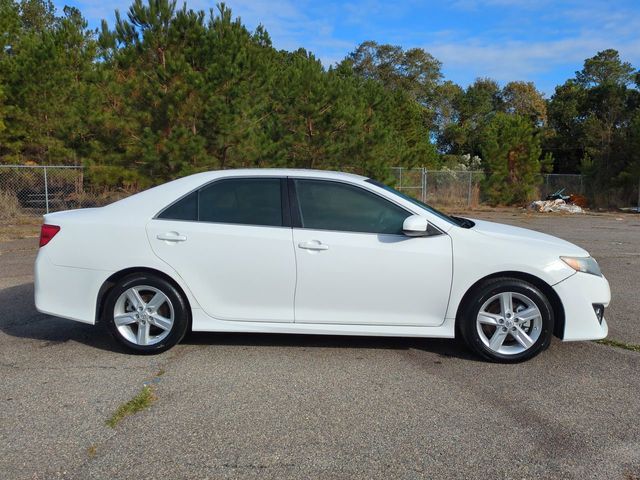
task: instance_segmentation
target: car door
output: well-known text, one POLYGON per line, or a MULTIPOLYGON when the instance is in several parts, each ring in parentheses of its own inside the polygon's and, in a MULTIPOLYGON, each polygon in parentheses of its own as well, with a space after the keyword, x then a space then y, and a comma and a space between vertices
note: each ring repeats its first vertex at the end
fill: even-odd
POLYGON ((425 326, 439 326, 444 320, 451 286, 452 272, 452 248, 450 237, 434 228, 432 235, 414 238, 402 235, 402 223, 411 212, 369 190, 357 185, 334 181, 299 178, 290 182, 292 205, 293 234, 297 264, 297 281, 295 299, 295 323, 308 323, 425 326))
POLYGON ((205 312, 212 317, 223 320, 278 322, 293 322, 293 308, 296 272, 287 196, 282 194, 286 186, 285 179, 259 177, 255 178, 228 178, 217 180, 195 191, 171 205, 149 222, 147 232, 150 244, 155 254, 171 266, 182 277, 205 312))

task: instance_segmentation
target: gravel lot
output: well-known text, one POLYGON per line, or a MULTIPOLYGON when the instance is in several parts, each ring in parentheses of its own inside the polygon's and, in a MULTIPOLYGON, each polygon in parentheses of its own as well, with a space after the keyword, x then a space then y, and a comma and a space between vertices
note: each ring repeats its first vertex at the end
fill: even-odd
MULTIPOLYGON (((439 340, 227 334, 191 334, 182 345, 153 358, 123 354, 103 329, 38 314, 33 305, 32 267, 36 248, 35 239, 0 242, 0 478, 12 479, 227 478, 487 478, 640 479, 640 353, 590 342, 564 344, 556 340, 540 357, 520 365, 493 365, 478 360, 453 341, 439 340), (146 383, 153 387, 155 403, 111 428, 104 424, 119 406, 134 397, 146 383)), ((611 338, 640 345, 640 216, 611 214, 566 216, 515 211, 475 212, 471 215, 551 233, 583 246, 598 259, 613 288, 613 301, 607 313, 611 338)))

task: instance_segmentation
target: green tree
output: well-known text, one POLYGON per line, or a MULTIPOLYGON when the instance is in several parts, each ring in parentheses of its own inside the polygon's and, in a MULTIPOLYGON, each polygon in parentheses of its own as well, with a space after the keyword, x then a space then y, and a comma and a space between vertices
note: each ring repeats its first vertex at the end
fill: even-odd
POLYGON ((203 75, 199 96, 202 102, 202 129, 207 157, 215 159, 215 168, 247 167, 272 164, 275 160, 273 140, 269 135, 269 119, 273 115, 271 95, 275 87, 275 77, 278 67, 278 56, 271 46, 270 38, 261 26, 253 33, 249 32, 238 19, 234 19, 230 10, 225 5, 219 5, 217 15, 211 17, 205 32, 202 56, 203 75))
POLYGON ((625 160, 624 165, 614 181, 621 187, 620 197, 629 204, 637 204, 640 200, 640 108, 637 108, 627 127, 624 131, 624 136, 621 140, 621 150, 620 154, 625 160))
POLYGON ((0 56, 0 77, 4 86, 7 105, 5 116, 6 128, 0 136, 0 156, 4 162, 77 163, 88 140, 88 133, 85 121, 91 103, 92 93, 88 90, 86 81, 92 70, 95 50, 92 35, 78 9, 65 7, 63 17, 55 17, 52 3, 33 0, 25 1, 13 8, 4 3, 3 10, 8 9, 13 17, 11 31, 5 34, 5 54, 0 56), (16 30, 16 17, 19 25, 16 30))
POLYGON ((0 62, 6 61, 6 58, 12 54, 12 47, 16 42, 21 30, 20 5, 13 0, 0 0, 0 62))
POLYGON ((495 115, 483 131, 483 137, 480 148, 486 175, 486 180, 482 183, 483 194, 488 201, 493 204, 520 204, 531 200, 536 192, 536 188, 541 182, 541 171, 548 166, 551 160, 548 156, 541 160, 542 152, 539 135, 529 120, 519 115, 510 115, 500 112, 495 115))
POLYGON ((55 7, 52 1, 48 0, 22 0, 19 4, 19 9, 22 26, 25 30, 35 32, 41 32, 53 29, 59 20, 56 14, 55 7))
POLYGON ((549 103, 549 123, 553 133, 546 144, 558 160, 557 167, 562 172, 580 172, 587 175, 588 190, 592 193, 592 199, 599 203, 608 203, 606 192, 632 182, 627 173, 630 155, 627 147, 633 136, 634 118, 640 102, 640 93, 632 85, 638 74, 630 64, 621 60, 617 51, 611 49, 599 52, 593 57, 585 60, 583 69, 577 72, 575 77, 557 88, 549 103))
POLYGON ((202 81, 202 51, 193 47, 205 41, 204 13, 197 14, 184 8, 176 11, 176 1, 153 0, 146 4, 136 0, 129 9, 126 20, 117 11, 115 29, 111 32, 104 22, 99 41, 104 62, 101 66, 99 87, 102 93, 102 113, 95 126, 99 141, 100 150, 95 157, 95 163, 108 165, 113 168, 97 170, 108 175, 105 181, 119 181, 132 186, 144 186, 205 168, 207 161, 204 139, 198 135, 203 105, 198 89, 202 81))
POLYGON ((123 186, 134 190, 202 170, 257 166, 277 166, 350 169, 387 181, 391 166, 439 166, 446 162, 481 156, 490 174, 484 190, 493 202, 520 202, 529 195, 542 165, 548 169, 551 157, 541 152, 553 152, 556 172, 587 173, 592 191, 627 199, 637 183, 640 94, 640 73, 611 48, 597 53, 547 101, 531 82, 512 81, 501 88, 494 80, 481 78, 465 88, 442 78, 440 62, 423 49, 408 49, 369 41, 362 44, 334 68, 325 68, 312 53, 302 50, 291 52, 274 50, 269 35, 261 25, 251 32, 222 3, 208 13, 177 6, 176 0, 134 0, 125 14, 116 13, 115 25, 104 23, 99 34, 89 29, 79 9, 66 6, 59 15, 50 0, 0 0, 0 163, 84 163, 92 166, 91 179, 98 184, 123 186))
POLYGON ((346 61, 350 62, 355 73, 363 78, 382 82, 387 88, 402 90, 419 102, 426 105, 433 100, 434 92, 442 77, 441 68, 441 63, 430 54, 422 49, 416 48, 405 50, 401 47, 385 44, 379 44, 373 41, 365 41, 347 57, 346 61))
POLYGON ((130 8, 126 19, 117 14, 114 30, 104 25, 99 40, 99 49, 103 62, 97 65, 102 104, 93 129, 97 139, 93 162, 110 166, 98 170, 104 174, 103 182, 122 182, 134 188, 206 169, 260 166, 283 166, 317 168, 350 168, 383 176, 391 164, 406 165, 421 162, 432 164, 437 155, 428 138, 422 106, 403 90, 385 88, 380 82, 357 75, 348 63, 328 72, 314 56, 303 50, 290 53, 273 50, 268 33, 261 27, 250 33, 223 4, 205 20, 205 13, 175 8, 175 3, 161 0, 145 4, 138 0, 130 8))
POLYGON ((545 147, 554 153, 556 171, 564 173, 579 173, 581 162, 585 154, 584 149, 583 121, 584 110, 586 102, 587 92, 583 87, 574 80, 569 80, 562 85, 555 88, 555 92, 548 104, 548 118, 551 134, 546 143, 545 147))
POLYGON ((6 108, 4 104, 5 98, 4 91, 2 86, 0 83, 0 136, 6 127, 4 121, 5 112, 5 108, 6 108))
POLYGON ((325 72, 320 62, 303 50, 287 56, 284 68, 278 69, 277 81, 273 89, 273 103, 276 114, 273 119, 271 136, 275 140, 278 152, 287 153, 278 163, 293 167, 316 168, 350 169, 386 180, 389 167, 394 165, 413 166, 418 164, 433 165, 437 157, 433 145, 429 142, 421 106, 406 93, 400 90, 389 91, 380 81, 363 78, 354 72, 347 63, 325 72))
POLYGON ((455 121, 442 126, 438 141, 442 151, 447 154, 462 155, 460 154, 480 155, 480 145, 483 129, 497 112, 502 110, 502 100, 500 87, 494 80, 486 78, 479 78, 462 93, 454 88, 450 87, 452 97, 451 104, 456 113, 452 117, 455 121))
POLYGON ((529 119, 535 124, 541 126, 545 125, 547 120, 547 108, 545 100, 542 93, 537 90, 533 82, 512 81, 506 84, 501 93, 502 103, 502 108, 508 113, 519 115, 529 119))
POLYGON ((442 78, 441 63, 430 54, 421 48, 412 48, 405 51, 402 47, 386 44, 379 44, 373 41, 366 41, 357 47, 343 62, 351 67, 356 75, 368 80, 374 80, 380 82, 391 91, 401 91, 423 107, 422 113, 426 127, 430 132, 435 126, 436 117, 435 106, 437 99, 437 88, 442 78))
POLYGON ((609 49, 598 52, 595 56, 585 60, 584 65, 582 70, 576 72, 576 81, 586 88, 607 85, 627 86, 632 83, 637 73, 631 64, 620 59, 619 52, 613 49, 609 49))

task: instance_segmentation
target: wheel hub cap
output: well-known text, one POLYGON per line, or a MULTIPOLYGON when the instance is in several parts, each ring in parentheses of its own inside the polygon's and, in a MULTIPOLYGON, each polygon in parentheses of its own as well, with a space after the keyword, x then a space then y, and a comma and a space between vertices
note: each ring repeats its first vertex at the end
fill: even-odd
POLYGON ((502 292, 489 298, 481 307, 477 316, 477 330, 481 340, 491 351, 505 355, 514 355, 524 352, 533 346, 540 336, 542 327, 542 314, 533 300, 524 294, 513 292, 502 292))
POLYGON ((175 317, 173 306, 169 298, 161 290, 150 286, 142 285, 130 288, 121 294, 114 307, 114 319, 118 332, 127 340, 132 343, 143 346, 153 345, 161 341, 168 336, 172 329, 175 317))

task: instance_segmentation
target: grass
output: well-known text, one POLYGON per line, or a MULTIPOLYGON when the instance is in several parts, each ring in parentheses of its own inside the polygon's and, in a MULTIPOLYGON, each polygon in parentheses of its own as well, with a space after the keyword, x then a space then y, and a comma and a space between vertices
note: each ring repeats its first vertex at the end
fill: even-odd
POLYGON ((128 416, 134 415, 134 414, 151 406, 155 399, 155 395, 151 386, 144 386, 137 395, 127 402, 119 406, 112 416, 106 421, 106 425, 114 429, 118 423, 128 416))
POLYGON ((620 348, 640 353, 640 344, 633 344, 622 342, 617 340, 609 339, 597 340, 596 343, 609 346, 620 348))
POLYGON ((95 445, 91 445, 87 450, 87 455, 91 458, 95 457, 97 453, 97 446, 95 445))
POLYGON ((7 241, 28 238, 38 237, 40 227, 42 223, 42 217, 19 216, 10 220, 0 221, 0 241, 7 241))
POLYGON ((16 195, 10 192, 0 191, 0 220, 9 220, 17 218, 22 215, 20 204, 16 195))

